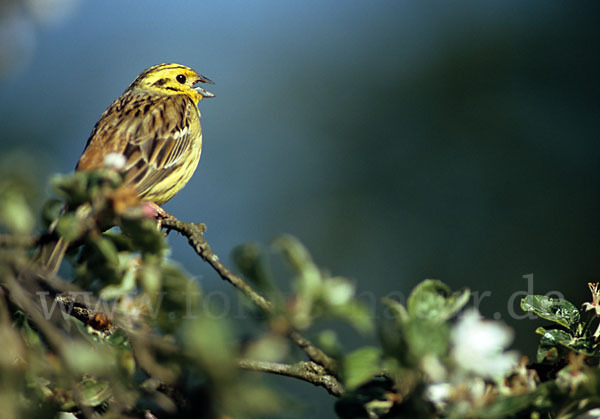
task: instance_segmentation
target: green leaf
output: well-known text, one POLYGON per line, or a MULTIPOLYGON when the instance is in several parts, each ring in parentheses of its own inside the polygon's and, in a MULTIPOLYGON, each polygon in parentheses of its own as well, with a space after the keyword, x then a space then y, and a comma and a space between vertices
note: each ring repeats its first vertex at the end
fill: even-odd
POLYGON ((331 329, 327 329, 320 332, 317 337, 317 344, 329 355, 336 357, 336 358, 341 357, 342 351, 342 346, 335 331, 331 329))
POLYGON ((124 348, 129 349, 130 347, 127 334, 121 329, 119 328, 112 333, 107 337, 106 341, 111 345, 116 346, 120 348, 124 348))
POLYGON ((82 341, 74 341, 69 343, 69 345, 65 346, 65 358, 70 368, 80 373, 85 374, 105 373, 114 367, 115 361, 108 350, 101 350, 107 348, 94 347, 82 341))
POLYGON ((28 320, 25 318, 23 322, 23 334, 26 341, 29 344, 36 347, 43 347, 42 341, 37 331, 33 330, 30 325, 28 320))
POLYGON ((371 311, 368 306, 361 301, 356 300, 352 300, 345 304, 333 306, 329 307, 329 310, 332 315, 341 319, 349 323, 359 332, 365 334, 371 333, 374 329, 373 318, 371 311))
POLYGON ((75 208, 85 202, 91 202, 95 199, 100 198, 107 190, 114 189, 122 183, 123 176, 113 170, 103 169, 97 171, 85 172, 77 172, 71 175, 56 175, 50 180, 54 191, 57 195, 65 200, 69 208, 75 208))
POLYGON ((464 296, 468 296, 468 292, 452 295, 448 297, 440 296, 435 290, 444 292, 447 296, 450 290, 441 282, 428 280, 417 287, 410 297, 409 303, 414 312, 409 313, 400 302, 384 297, 383 302, 391 312, 392 321, 384 322, 380 331, 380 335, 382 346, 387 354, 398 360, 402 365, 414 367, 419 365, 424 355, 445 356, 448 352, 450 333, 448 325, 443 320, 464 304, 464 296), (430 311, 423 314, 416 310, 416 305, 423 304, 420 308, 424 309, 430 302, 434 306, 430 311), (431 317, 427 317, 431 312, 435 312, 431 317))
POLYGON ((385 297, 381 300, 387 307, 391 312, 392 315, 395 320, 401 323, 405 323, 405 322, 409 321, 410 317, 405 307, 399 302, 395 300, 390 298, 385 297))
POLYGON ((590 356, 594 356, 595 354, 593 341, 589 341, 584 337, 577 337, 561 329, 544 329, 543 327, 539 327, 536 331, 536 333, 542 335, 542 336, 538 350, 538 359, 541 357, 547 361, 556 357, 560 357, 569 351, 573 351, 577 353, 581 353, 590 356), (556 348, 556 350, 552 352, 552 348, 556 348))
POLYGON ((147 257, 144 262, 139 271, 139 276, 142 292, 153 295, 159 293, 162 286, 162 282, 160 266, 160 260, 156 257, 147 257))
POLYGON ((125 269, 121 270, 120 281, 118 284, 109 284, 102 289, 99 294, 100 298, 104 300, 109 300, 124 296, 135 290, 136 284, 137 265, 132 261, 129 263, 121 263, 126 266, 125 269))
POLYGON ((57 224, 57 230, 60 236, 64 237, 66 240, 71 241, 78 239, 85 231, 85 227, 83 221, 73 213, 67 213, 60 217, 57 224))
MULTIPOLYGON (((95 407, 100 405, 108 400, 112 395, 112 391, 108 382, 98 381, 92 378, 84 378, 81 382, 77 384, 80 401, 83 405, 95 407)), ((66 400, 62 400, 60 404, 60 410, 69 411, 74 409, 77 405, 74 399, 70 396, 71 392, 65 392, 66 400)))
POLYGON ((18 234, 29 234, 31 231, 35 223, 35 218, 26 200, 24 195, 17 190, 10 191, 0 191, 0 218, 3 224, 7 226, 11 232, 18 234))
POLYGON ((499 419, 508 417, 512 417, 534 403, 539 396, 534 392, 526 394, 504 397, 500 397, 490 404, 482 408, 476 410, 471 417, 484 418, 488 419, 497 418, 499 419))
POLYGON ((546 329, 542 327, 536 328, 536 333, 542 336, 539 346, 538 345, 537 358, 538 362, 546 361, 547 362, 555 362, 567 352, 565 349, 570 347, 574 340, 574 337, 565 331, 558 329, 546 329))
POLYGON ((99 237, 93 240, 93 244, 97 251, 100 253, 107 264, 116 268, 120 265, 119 260, 119 256, 117 250, 112 241, 107 239, 103 237, 99 237))
POLYGON ((151 219, 123 219, 121 225, 122 232, 131 239, 131 243, 135 249, 154 254, 159 254, 167 247, 164 239, 164 235, 157 229, 157 225, 155 221, 151 219))
POLYGON ((408 299, 407 306, 410 317, 418 319, 427 319, 442 322, 448 319, 458 312, 468 301, 470 294, 469 290, 452 293, 449 287, 441 281, 428 279, 418 284, 411 293, 408 299))
POLYGON ((521 308, 527 312, 532 312, 542 318, 557 323, 574 331, 580 321, 580 311, 570 302, 563 299, 548 297, 544 295, 529 295, 521 300, 521 308))
POLYGON ((322 286, 322 297, 325 301, 327 305, 343 305, 349 303, 354 295, 355 291, 355 285, 349 280, 342 277, 332 277, 324 280, 322 286))
POLYGON ((62 198, 71 205, 77 206, 83 202, 88 201, 88 195, 87 191, 88 183, 87 178, 88 174, 83 172, 78 172, 72 175, 56 175, 52 177, 51 182, 52 188, 55 194, 62 198))
POLYGON ((63 202, 57 199, 48 199, 44 204, 41 211, 42 220, 45 226, 49 226, 55 220, 59 217, 64 204, 63 202))
POLYGON ((131 238, 117 229, 113 229, 113 231, 107 231, 102 234, 102 236, 109 240, 111 240, 119 252, 133 252, 138 250, 131 238))
POLYGON ((345 357, 343 361, 343 368, 346 387, 350 390, 354 389, 367 382, 373 377, 381 372, 381 352, 379 348, 373 347, 364 347, 352 352, 345 357))
POLYGON ((450 336, 450 332, 447 324, 429 320, 417 319, 411 319, 410 322, 402 326, 404 337, 412 355, 412 361, 420 360, 423 356, 432 354, 440 357, 445 355, 448 350, 450 336))
POLYGON ((187 320, 179 331, 180 338, 182 342, 183 352, 190 360, 217 383, 229 382, 235 375, 237 370, 234 361, 234 342, 229 325, 224 319, 208 317, 204 312, 194 313, 191 319, 187 320))
POLYGON ((110 398, 112 394, 109 383, 102 381, 97 381, 91 378, 86 378, 79 384, 80 388, 82 401, 85 405, 92 406, 97 406, 104 402, 110 398))
MULTIPOLYGON (((196 281, 192 280, 185 272, 175 266, 164 264, 160 268, 160 273, 161 287, 160 292, 153 295, 147 295, 153 299, 153 307, 159 307, 158 316, 156 319, 158 326, 165 332, 171 332, 180 326, 182 320, 192 318, 202 305, 202 292, 196 281)), ((211 308, 208 306, 203 307, 210 312, 211 308)))
POLYGON ((281 251, 288 264, 298 273, 302 274, 307 269, 314 269, 316 268, 309 253, 299 240, 290 235, 283 235, 273 240, 273 246, 277 249, 281 251))

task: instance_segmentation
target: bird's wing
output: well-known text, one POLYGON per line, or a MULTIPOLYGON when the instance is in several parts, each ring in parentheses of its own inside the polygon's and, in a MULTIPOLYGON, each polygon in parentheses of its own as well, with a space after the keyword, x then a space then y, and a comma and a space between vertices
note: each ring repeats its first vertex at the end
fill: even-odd
POLYGON ((104 164, 103 157, 112 152, 124 155, 126 159, 125 169, 127 182, 133 186, 141 197, 145 196, 152 187, 167 177, 178 168, 183 156, 189 151, 193 139, 191 130, 199 130, 199 112, 193 101, 184 95, 156 96, 132 94, 121 98, 111 105, 100 119, 93 132, 78 165, 77 170, 88 170, 100 167, 104 164), (119 117, 111 118, 111 113, 116 113, 119 117), (92 158, 86 158, 86 154, 92 154, 92 158))

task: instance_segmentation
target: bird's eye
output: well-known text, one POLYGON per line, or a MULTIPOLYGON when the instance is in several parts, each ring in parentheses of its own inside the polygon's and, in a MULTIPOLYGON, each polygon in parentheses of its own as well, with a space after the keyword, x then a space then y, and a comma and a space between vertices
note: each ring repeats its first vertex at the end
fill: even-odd
POLYGON ((176 76, 176 79, 178 83, 184 84, 186 81, 186 76, 182 74, 180 74, 176 76))

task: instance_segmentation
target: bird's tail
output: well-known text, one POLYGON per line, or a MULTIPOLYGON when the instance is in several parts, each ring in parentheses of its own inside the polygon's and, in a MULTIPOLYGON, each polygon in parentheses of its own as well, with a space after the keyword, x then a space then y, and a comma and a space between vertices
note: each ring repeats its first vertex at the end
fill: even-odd
MULTIPOLYGON (((59 235, 57 231, 58 217, 50 226, 47 233, 42 241, 38 255, 36 260, 44 266, 46 267, 48 272, 53 274, 57 273, 63 260, 68 248, 72 243, 72 242, 59 235)), ((83 220, 90 216, 92 209, 91 205, 88 202, 77 207, 75 214, 78 219, 83 220)), ((60 213, 63 214, 67 211, 67 207, 64 206, 60 213)))
MULTIPOLYGON (((42 237, 40 248, 37 254, 34 258, 38 263, 45 267, 48 273, 57 274, 70 242, 59 235, 57 231, 58 219, 57 217, 49 226, 47 232, 42 237)), ((61 216, 67 210, 65 205, 60 211, 61 216)))
POLYGON ((70 242, 61 237, 57 239, 52 239, 43 244, 39 253, 38 262, 45 266, 48 272, 53 274, 57 273, 59 269, 70 242))

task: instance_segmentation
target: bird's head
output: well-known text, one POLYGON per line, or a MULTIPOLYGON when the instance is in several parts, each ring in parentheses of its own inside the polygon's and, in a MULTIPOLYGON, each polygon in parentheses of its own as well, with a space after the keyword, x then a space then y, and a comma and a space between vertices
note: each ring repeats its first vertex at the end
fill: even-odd
POLYGON ((140 74, 129 87, 128 90, 135 89, 142 89, 146 91, 169 95, 176 94, 185 94, 192 98, 196 103, 203 98, 207 98, 214 97, 214 95, 196 84, 201 83, 214 84, 211 80, 199 74, 190 68, 179 64, 171 63, 154 65, 147 69, 140 74))

